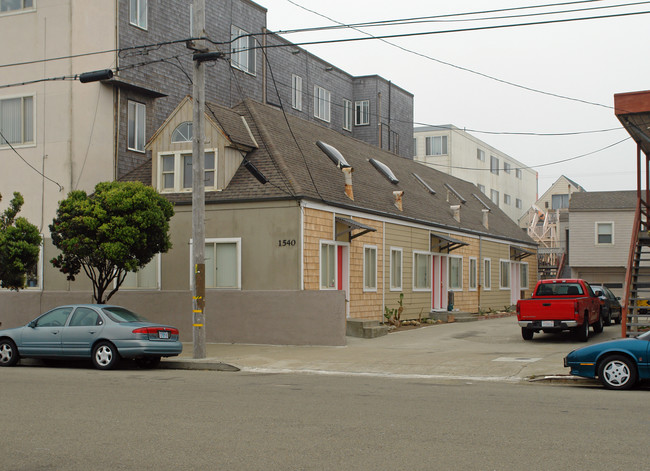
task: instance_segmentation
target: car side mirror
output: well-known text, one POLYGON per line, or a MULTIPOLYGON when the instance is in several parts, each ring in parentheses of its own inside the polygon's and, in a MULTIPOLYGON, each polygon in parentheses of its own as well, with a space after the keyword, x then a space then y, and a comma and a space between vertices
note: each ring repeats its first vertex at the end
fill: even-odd
POLYGON ((597 291, 595 291, 595 295, 598 297, 599 297, 603 296, 603 292, 599 290, 597 291))

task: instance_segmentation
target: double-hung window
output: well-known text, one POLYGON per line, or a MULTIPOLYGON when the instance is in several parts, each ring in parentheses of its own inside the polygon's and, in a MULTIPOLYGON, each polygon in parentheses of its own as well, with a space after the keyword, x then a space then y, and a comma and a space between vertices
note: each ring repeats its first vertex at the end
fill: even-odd
POLYGON ((331 93, 324 88, 316 85, 314 88, 314 116, 317 118, 330 123, 331 103, 331 93))
POLYGON ((477 258, 469 258, 469 290, 476 290, 477 288, 478 273, 477 266, 477 258))
POLYGON ((241 238, 233 238, 231 239, 206 239, 205 244, 205 284, 206 288, 234 289, 241 289, 241 238))
POLYGON ((442 136, 432 136, 426 137, 426 155, 447 155, 448 151, 447 142, 447 136, 446 135, 442 136))
POLYGON ((351 131, 352 129, 353 110, 351 101, 347 99, 343 99, 343 130, 351 131))
POLYGON ((297 109, 295 110, 302 111, 302 95, 303 91, 302 86, 302 77, 294 74, 292 76, 292 108, 297 109))
POLYGON ((373 246, 364 246, 364 291, 377 291, 377 248, 373 246))
POLYGON ((484 265, 483 278, 483 289, 486 290, 490 290, 491 288, 491 259, 484 259, 483 261, 484 265))
POLYGON ((509 163, 505 162, 504 163, 504 167, 503 169, 505 173, 510 174, 511 172, 511 165, 509 163))
POLYGON ((495 190, 491 190, 490 194, 490 198, 498 207, 500 203, 499 198, 499 191, 495 190))
POLYGON ((336 289, 337 283, 336 249, 336 245, 331 243, 322 243, 320 253, 320 289, 336 289))
POLYGON ((232 24, 231 29, 231 66, 254 76, 256 72, 255 38, 246 31, 232 24))
POLYGON ((499 160, 496 156, 491 156, 490 163, 490 172, 494 174, 499 175, 499 160))
POLYGON ((520 281, 521 289, 528 289, 529 287, 528 263, 523 263, 521 264, 520 265, 520 281))
POLYGON ((448 275, 449 288, 453 290, 462 290, 462 258, 454 256, 448 256, 448 262, 449 266, 448 275))
POLYGON ((145 152, 145 134, 146 112, 146 107, 144 104, 132 101, 128 101, 128 149, 140 152, 145 152))
POLYGON ((431 288, 431 257, 430 253, 414 252, 413 277, 413 290, 427 290, 431 288))
MULTIPOLYGON (((158 162, 159 173, 158 180, 158 187, 160 192, 183 192, 192 190, 192 181, 193 177, 192 170, 192 153, 179 151, 175 152, 161 153, 158 162)), ((206 150, 204 154, 204 172, 205 176, 204 185, 206 190, 212 190, 216 189, 216 150, 206 150)))
POLYGON ((483 162, 485 161, 485 151, 480 149, 477 149, 477 159, 483 162))
POLYGON ((504 194, 504 204, 509 205, 511 205, 511 196, 507 194, 504 194))
POLYGON ((568 208, 569 206, 569 194, 554 194, 556 195, 552 195, 552 209, 557 209, 568 208))
POLYGON ((160 254, 156 254, 149 263, 135 272, 128 272, 120 288, 123 289, 158 289, 159 285, 159 274, 158 265, 159 267, 160 254))
POLYGON ((370 123, 370 117, 369 100, 364 100, 360 101, 355 101, 355 126, 367 125, 371 124, 370 123))
POLYGON ((25 10, 29 10, 33 9, 33 0, 0 0, 0 13, 11 11, 25 10))
POLYGON ((401 291, 402 289, 402 249, 392 248, 390 254, 390 290, 401 291))
POLYGON ((510 289, 510 265, 511 265, 509 260, 500 260, 500 289, 510 289))
POLYGON ((133 25, 145 30, 147 29, 147 0, 130 0, 130 23, 133 25))
POLYGON ((614 222, 596 222, 596 245, 610 245, 614 244, 614 222))
POLYGON ((34 143, 34 96, 22 96, 24 97, 4 98, 0 99, 0 132, 3 134, 0 137, 0 146, 13 145, 21 145, 34 143))

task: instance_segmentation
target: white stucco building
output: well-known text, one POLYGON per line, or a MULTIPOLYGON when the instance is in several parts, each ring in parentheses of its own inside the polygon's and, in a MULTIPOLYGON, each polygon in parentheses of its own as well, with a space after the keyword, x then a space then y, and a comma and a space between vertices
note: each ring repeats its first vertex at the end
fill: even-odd
POLYGON ((538 185, 537 172, 518 161, 468 133, 452 125, 414 127, 414 138, 415 160, 459 178, 473 183, 512 219, 516 222, 537 199, 537 191, 538 185))

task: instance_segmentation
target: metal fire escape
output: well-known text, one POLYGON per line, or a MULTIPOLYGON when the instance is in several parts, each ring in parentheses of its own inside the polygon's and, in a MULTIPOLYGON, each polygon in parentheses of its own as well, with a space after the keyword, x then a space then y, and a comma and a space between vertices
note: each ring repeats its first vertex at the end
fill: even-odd
POLYGON ((560 210, 544 211, 534 204, 529 210, 528 215, 529 224, 527 230, 528 235, 538 244, 538 274, 540 279, 556 278, 560 275, 564 264, 565 256, 564 258, 565 251, 561 246, 559 229, 560 225, 560 210))
POLYGON ((615 104, 615 114, 627 131, 637 144, 637 203, 626 269, 625 283, 623 287, 625 295, 623 307, 622 337, 634 337, 650 328, 650 307, 647 302, 650 298, 650 224, 649 209, 650 193, 650 91, 616 94, 614 98, 615 104), (642 189, 642 175, 645 181, 645 189, 642 189), (642 174, 642 168, 646 171, 642 174))

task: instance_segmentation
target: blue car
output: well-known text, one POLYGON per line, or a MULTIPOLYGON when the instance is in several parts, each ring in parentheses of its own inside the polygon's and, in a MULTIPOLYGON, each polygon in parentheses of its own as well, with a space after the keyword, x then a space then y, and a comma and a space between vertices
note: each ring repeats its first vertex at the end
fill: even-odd
POLYGON ((650 351, 650 331, 635 338, 623 338, 592 345, 574 350, 564 358, 564 366, 571 368, 570 374, 590 378, 598 378, 603 385, 609 389, 620 390, 629 389, 635 386, 639 380, 650 378, 650 362, 648 358, 650 351))
POLYGON ((123 307, 107 305, 87 304, 78 304, 57 307, 43 314, 23 327, 0 330, 0 366, 14 366, 21 357, 28 358, 58 359, 67 358, 90 358, 97 369, 110 369, 115 367, 121 358, 134 359, 142 367, 154 367, 158 365, 162 357, 176 356, 182 352, 182 345, 179 339, 179 330, 173 327, 149 322, 143 317, 123 307))

